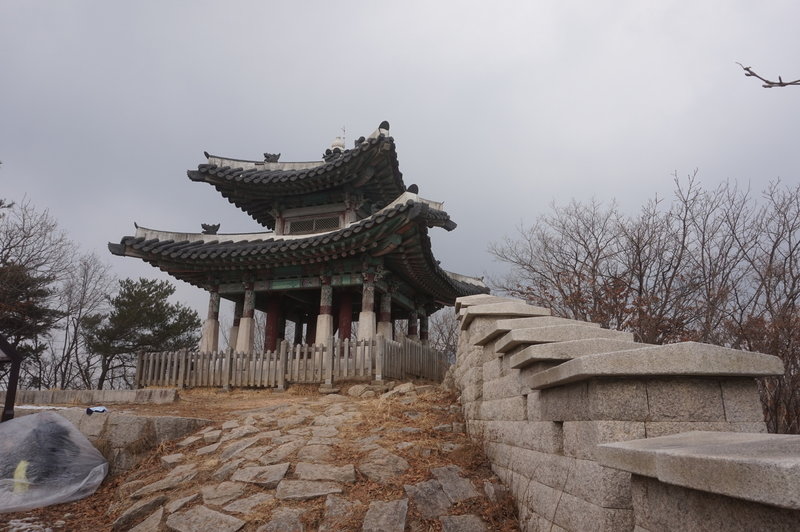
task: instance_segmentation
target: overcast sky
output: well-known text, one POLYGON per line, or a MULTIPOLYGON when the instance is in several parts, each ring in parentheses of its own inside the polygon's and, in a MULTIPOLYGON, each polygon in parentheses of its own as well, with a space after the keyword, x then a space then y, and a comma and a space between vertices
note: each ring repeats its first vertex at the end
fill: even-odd
MULTIPOLYGON (((345 126, 348 146, 388 119, 406 184, 418 183, 421 196, 442 202, 458 227, 453 233, 433 229, 434 252, 446 269, 477 276, 500 271, 486 251, 489 243, 532 221, 551 204, 595 197, 633 211, 652 195, 670 196, 674 171, 683 176, 697 169, 704 187, 730 180, 757 190, 776 178, 794 186, 800 179, 800 146, 796 129, 800 110, 800 88, 762 89, 756 80, 744 77, 737 60, 769 77, 800 78, 800 3, 789 1, 590 1, 460 2, 72 1, 2 0, 0 10, 0 197, 18 201, 26 196, 40 209, 48 209, 75 242, 109 261, 118 277, 164 276, 141 261, 111 256, 106 245, 134 232, 133 223, 164 230, 199 231, 201 222, 221 222, 220 232, 257 232, 258 225, 206 185, 189 181, 185 171, 205 162, 203 153, 258 160, 264 152, 281 152, 281 161, 316 160, 345 126)), ((179 297, 205 314, 206 295, 179 281, 179 297)))

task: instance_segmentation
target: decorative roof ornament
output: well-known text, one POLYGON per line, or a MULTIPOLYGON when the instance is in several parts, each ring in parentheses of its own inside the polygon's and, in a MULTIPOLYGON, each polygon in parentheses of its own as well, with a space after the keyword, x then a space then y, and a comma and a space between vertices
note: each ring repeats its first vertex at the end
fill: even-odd
POLYGON ((220 227, 220 223, 214 224, 209 224, 201 223, 202 230, 202 234, 212 235, 216 235, 220 227))
POLYGON ((417 184, 412 184, 407 187, 407 191, 413 194, 419 194, 419 188, 417 184))
POLYGON ((270 153, 265 152, 263 155, 264 155, 264 162, 276 163, 280 161, 279 160, 281 153, 276 154, 270 153))
POLYGON ((331 144, 331 147, 326 150, 323 155, 323 161, 329 162, 338 158, 343 154, 349 150, 345 150, 345 144, 344 137, 338 135, 331 144))

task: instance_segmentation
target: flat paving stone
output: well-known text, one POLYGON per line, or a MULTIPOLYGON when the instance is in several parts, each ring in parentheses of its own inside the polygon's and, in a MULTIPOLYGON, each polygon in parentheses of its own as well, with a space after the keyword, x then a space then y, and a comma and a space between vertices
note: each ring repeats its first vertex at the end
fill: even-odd
POLYGON ((245 488, 245 484, 238 482, 226 481, 216 485, 201 487, 201 492, 204 504, 216 506, 222 506, 239 497, 244 493, 245 488))
POLYGON ((290 480, 283 479, 278 485, 276 492, 276 498, 283 500, 304 500, 327 495, 334 493, 341 493, 342 490, 338 483, 327 481, 290 480))
POLYGON ((304 510, 298 508, 278 507, 273 512, 271 520, 261 527, 257 529, 257 532, 305 532, 306 529, 301 520, 304 510))
POLYGON ((314 445, 308 444, 298 451, 297 460, 309 462, 314 461, 316 462, 321 461, 328 462, 331 458, 332 448, 328 445, 314 445))
POLYGON ((363 522, 362 532, 403 532, 405 529, 406 519, 408 508, 408 499, 401 499, 393 501, 374 501, 370 504, 363 522))
POLYGON ((337 495, 329 494, 326 499, 324 509, 324 514, 322 522, 319 527, 318 532, 331 532, 344 530, 344 523, 352 514, 355 509, 361 506, 361 502, 353 502, 337 495))
POLYGON ((164 504, 167 500, 166 495, 160 495, 139 501, 131 506, 121 515, 115 520, 112 526, 112 530, 116 531, 121 530, 128 530, 131 526, 140 521, 154 510, 164 504))
POLYGON ((252 495, 235 501, 222 508, 227 512, 246 514, 250 513, 256 507, 269 501, 275 499, 274 495, 265 493, 256 493, 252 495))
POLYGON ((167 513, 171 514, 179 510, 188 503, 192 501, 198 497, 200 493, 194 493, 194 494, 184 497, 175 500, 167 504, 165 508, 167 513))
POLYGON ((236 532, 245 525, 245 521, 210 509, 202 505, 193 507, 185 512, 174 513, 167 517, 166 524, 168 529, 177 532, 236 532))
POLYGON ((460 468, 454 465, 450 465, 444 467, 434 468, 430 471, 434 475, 441 485, 442 489, 452 503, 456 503, 471 498, 480 496, 470 480, 462 477, 460 468))
POLYGON ((421 517, 428 519, 435 518, 446 514, 449 510, 452 504, 450 500, 444 492, 439 481, 433 479, 426 481, 411 485, 405 485, 404 488, 409 498, 416 508, 421 517))
POLYGON ((282 444, 260 458, 259 460, 262 464, 267 465, 274 464, 283 460, 304 446, 305 446, 305 440, 290 441, 282 444))
POLYGON ((260 436, 256 436, 244 439, 230 444, 226 446, 220 455, 220 459, 226 460, 240 453, 246 449, 252 446, 260 440, 260 436))
POLYGON ((384 482, 394 477, 402 474, 410 467, 408 462, 403 458, 384 449, 380 448, 369 453, 366 458, 358 466, 359 470, 372 481, 380 482, 384 482))
POLYGON ((129 532, 158 532, 160 529, 161 522, 164 512, 164 507, 159 507, 156 511, 151 514, 139 524, 132 528, 126 529, 129 532))
POLYGON ((221 437, 220 442, 224 442, 254 434, 261 432, 259 429, 251 425, 245 425, 233 429, 229 432, 221 437))
POLYGON ((238 458, 232 461, 228 461, 214 472, 211 477, 216 480, 228 480, 233 472, 237 469, 242 462, 244 462, 244 458, 238 458))
POLYGON ((195 453, 199 456, 209 454, 214 452, 220 447, 221 443, 218 442, 216 443, 199 448, 195 453))
POLYGON ((184 460, 185 456, 183 453, 177 453, 173 454, 167 455, 161 457, 161 462, 167 465, 174 465, 179 463, 184 460))
POLYGON ((488 530, 484 521, 475 515, 467 514, 468 515, 450 516, 439 517, 442 524, 442 532, 485 532, 488 530))
POLYGON ((141 488, 132 494, 130 498, 137 499, 150 494, 165 490, 172 489, 190 480, 198 473, 194 470, 197 465, 191 464, 184 466, 179 466, 172 470, 168 476, 163 479, 150 484, 141 488))
POLYGON ((302 480, 327 480, 339 482, 350 483, 355 482, 355 470, 352 464, 337 466, 322 464, 300 462, 295 465, 295 475, 302 480))
POLYGON ((289 461, 284 463, 265 466, 255 466, 243 467, 237 470, 232 476, 232 480, 239 482, 253 483, 268 489, 274 489, 284 477, 290 465, 289 461))

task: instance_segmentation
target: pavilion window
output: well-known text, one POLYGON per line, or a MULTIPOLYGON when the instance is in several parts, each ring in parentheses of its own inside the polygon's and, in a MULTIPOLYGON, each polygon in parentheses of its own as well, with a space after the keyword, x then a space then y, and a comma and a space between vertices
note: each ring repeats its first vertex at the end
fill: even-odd
POLYGON ((338 214, 319 217, 307 218, 287 219, 287 228, 284 234, 306 234, 324 232, 334 230, 340 228, 341 224, 341 218, 338 214))

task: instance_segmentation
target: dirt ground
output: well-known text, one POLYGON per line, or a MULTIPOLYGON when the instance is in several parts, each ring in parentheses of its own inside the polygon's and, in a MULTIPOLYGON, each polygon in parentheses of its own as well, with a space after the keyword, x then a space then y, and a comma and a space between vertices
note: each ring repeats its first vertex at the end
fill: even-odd
MULTIPOLYGON (((340 428, 344 437, 355 440, 380 427, 397 436, 399 442, 402 436, 389 430, 404 426, 413 426, 422 429, 417 444, 435 451, 427 455, 411 453, 404 456, 412 466, 401 482, 386 486, 369 482, 354 488, 353 495, 366 501, 402 495, 402 483, 417 482, 429 476, 429 469, 448 463, 459 465, 478 485, 484 480, 497 481, 482 450, 463 434, 442 433, 432 430, 435 425, 461 417, 441 407, 455 402, 455 397, 445 392, 437 391, 421 397, 412 407, 423 416, 411 421, 401 413, 404 409, 391 400, 357 399, 363 417, 360 423, 340 428), (434 450, 445 441, 461 444, 460 450, 445 455, 434 450)), ((17 531, 44 532, 49 528, 53 531, 111 531, 112 523, 130 502, 120 486, 134 479, 158 479, 165 471, 158 457, 178 451, 177 442, 170 442, 157 449, 135 469, 106 479, 94 495, 80 501, 24 512, 0 515, 0 531, 17 531), (24 519, 30 524, 28 528, 9 526, 9 521, 24 519)), ((219 424, 229 419, 233 414, 260 409, 271 405, 307 402, 320 395, 316 386, 294 385, 285 392, 274 392, 266 390, 237 390, 199 389, 182 391, 178 402, 160 405, 148 404, 109 405, 109 409, 140 414, 180 416, 204 418, 219 424)), ((519 530, 513 502, 508 496, 497 503, 485 504, 468 510, 480 515, 492 530, 513 531, 519 530)), ((309 508, 322 512, 322 500, 305 502, 309 508)), ((439 530, 440 524, 432 521, 419 530, 439 530)), ((343 383, 341 393, 346 394, 349 385, 343 383)), ((314 523, 308 523, 308 530, 315 530, 314 523)))

